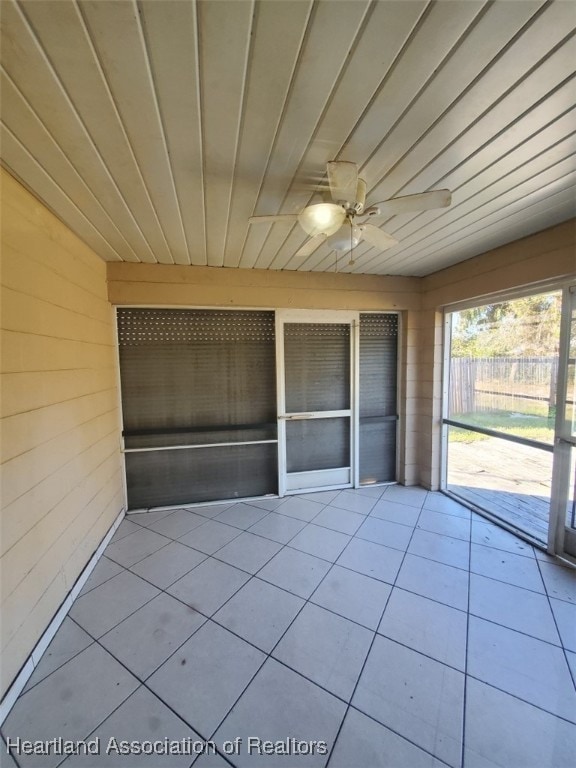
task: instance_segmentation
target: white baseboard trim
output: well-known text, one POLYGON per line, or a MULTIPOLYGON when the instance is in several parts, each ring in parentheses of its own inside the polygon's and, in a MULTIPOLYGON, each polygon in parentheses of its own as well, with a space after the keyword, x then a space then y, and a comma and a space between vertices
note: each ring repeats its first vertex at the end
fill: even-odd
POLYGON ((105 536, 74 584, 53 618, 25 662, 0 703, 0 726, 2 725, 50 643, 103 553, 107 545, 126 514, 124 507, 119 513, 105 536))

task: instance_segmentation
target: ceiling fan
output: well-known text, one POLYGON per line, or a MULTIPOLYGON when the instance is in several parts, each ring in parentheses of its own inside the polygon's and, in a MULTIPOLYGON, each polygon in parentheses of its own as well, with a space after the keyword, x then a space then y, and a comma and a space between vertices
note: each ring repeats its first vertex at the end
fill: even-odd
POLYGON ((358 176, 358 167, 356 163, 345 161, 329 161, 327 165, 328 184, 332 201, 308 205, 298 214, 286 214, 254 216, 249 219, 249 223, 298 222, 310 237, 294 255, 301 257, 310 256, 324 241, 336 251, 352 250, 363 240, 382 251, 396 245, 398 240, 367 221, 371 218, 388 217, 403 213, 447 207, 451 202, 451 192, 444 189, 393 198, 365 207, 366 191, 366 182, 358 176), (355 222, 355 217, 369 217, 359 222, 355 222))

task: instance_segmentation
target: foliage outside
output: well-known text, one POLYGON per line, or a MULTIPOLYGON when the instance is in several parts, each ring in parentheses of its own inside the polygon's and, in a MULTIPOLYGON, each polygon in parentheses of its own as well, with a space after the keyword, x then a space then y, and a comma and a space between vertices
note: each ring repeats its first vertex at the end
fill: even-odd
POLYGON ((553 356, 558 354, 559 334, 562 294, 555 292, 477 307, 452 314, 452 356, 456 357, 553 356))
MULTIPOLYGON (((558 359, 559 333, 562 295, 559 291, 476 307, 452 314, 452 358, 468 358, 471 362, 489 359, 494 360, 494 369, 503 371, 499 379, 474 381, 474 408, 472 412, 452 414, 454 418, 470 424, 547 443, 553 442, 554 428, 554 382, 550 385, 550 372, 546 370, 547 385, 538 392, 539 399, 522 398, 522 394, 534 394, 533 385, 515 375, 516 366, 506 365, 507 359, 546 358, 558 359), (489 398, 482 394, 482 390, 495 390, 503 396, 489 398)), ((489 438, 481 434, 450 427, 450 441, 471 443, 489 438)))

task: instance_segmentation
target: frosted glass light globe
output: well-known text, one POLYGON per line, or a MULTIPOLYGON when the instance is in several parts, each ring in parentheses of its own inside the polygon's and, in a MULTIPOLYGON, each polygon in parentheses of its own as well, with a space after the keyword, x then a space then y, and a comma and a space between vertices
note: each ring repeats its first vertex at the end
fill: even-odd
POLYGON ((333 234, 339 230, 345 219, 346 215, 344 209, 339 205, 332 203, 321 203, 306 207, 299 215, 298 220, 303 229, 312 237, 321 234, 329 235, 333 234))
POLYGON ((351 227, 347 224, 343 226, 334 234, 327 239, 327 244, 336 251, 348 251, 357 246, 361 239, 362 235, 362 231, 360 227, 356 226, 351 227))

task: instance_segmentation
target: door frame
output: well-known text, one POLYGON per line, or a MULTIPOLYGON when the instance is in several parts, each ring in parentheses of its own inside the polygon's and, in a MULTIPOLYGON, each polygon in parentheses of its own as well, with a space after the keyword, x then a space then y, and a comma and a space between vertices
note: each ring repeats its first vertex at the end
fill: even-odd
MULTIPOLYGON (((358 487, 359 421, 359 326, 360 311, 347 310, 322 310, 278 309, 276 313, 276 367, 278 442, 278 494, 281 498, 286 495, 324 490, 358 487), (286 426, 287 417, 286 408, 284 337, 284 326, 288 323, 350 324, 350 473, 348 482, 331 485, 313 486, 303 489, 288 489, 287 483, 286 426)), ((326 418, 332 416, 345 416, 342 412, 326 411, 321 415, 312 415, 308 418, 326 418)))
POLYGON ((568 372, 573 313, 576 313, 576 283, 563 288, 559 351, 557 389, 556 396, 557 410, 556 414, 552 480, 548 540, 548 553, 555 555, 576 558, 576 532, 568 527, 566 517, 571 486, 574 480, 571 476, 571 463, 572 451, 576 451, 576 436, 572 430, 572 424, 568 422, 566 415, 566 404, 568 393, 568 372))

